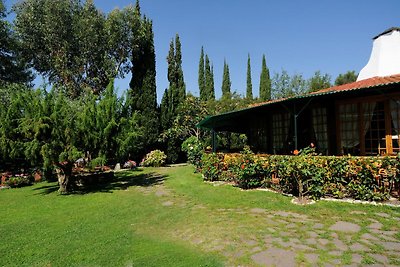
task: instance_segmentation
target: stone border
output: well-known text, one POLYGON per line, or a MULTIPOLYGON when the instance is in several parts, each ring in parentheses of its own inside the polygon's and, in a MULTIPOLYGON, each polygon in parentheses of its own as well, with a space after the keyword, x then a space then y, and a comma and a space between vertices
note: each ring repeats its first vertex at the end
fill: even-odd
MULTIPOLYGON (((381 206, 400 207, 400 202, 399 200, 399 204, 393 204, 384 202, 368 201, 359 200, 351 199, 340 199, 325 197, 327 198, 321 198, 318 200, 326 201, 339 202, 344 203, 359 204, 366 205, 381 206)), ((305 205, 314 204, 317 202, 313 200, 312 200, 308 203, 303 204, 299 203, 294 203, 297 198, 292 195, 293 194, 288 194, 280 192, 267 188, 257 188, 253 189, 240 189, 240 191, 262 191, 271 192, 277 194, 283 195, 288 197, 292 197, 291 203, 295 204, 296 205, 305 205)), ((232 186, 235 184, 231 182, 221 181, 203 181, 206 183, 210 184, 214 186, 226 185, 230 185, 232 186)), ((396 200, 395 198, 391 198, 391 200, 396 200)))

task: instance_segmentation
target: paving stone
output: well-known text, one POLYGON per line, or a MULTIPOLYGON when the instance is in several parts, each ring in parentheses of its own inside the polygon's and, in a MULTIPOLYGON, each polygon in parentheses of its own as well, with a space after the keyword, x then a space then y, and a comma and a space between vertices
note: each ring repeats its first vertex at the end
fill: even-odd
POLYGON ((266 210, 265 209, 257 208, 252 208, 250 211, 250 212, 255 213, 266 213, 266 210))
POLYGON ((386 218, 390 218, 390 215, 386 213, 375 213, 376 215, 382 217, 386 218))
POLYGON ((338 266, 341 262, 341 259, 335 259, 333 260, 332 261, 332 262, 334 266, 338 266))
POLYGON ((355 251, 368 251, 369 249, 369 248, 359 243, 354 243, 356 244, 352 244, 349 248, 350 250, 355 251))
POLYGON ((249 246, 254 246, 258 244, 258 242, 254 240, 244 240, 244 243, 249 246))
POLYGON ((339 221, 337 222, 329 228, 330 230, 335 231, 345 232, 354 233, 359 232, 361 228, 359 225, 352 223, 343 221, 339 221))
POLYGON ((290 233, 286 232, 280 232, 279 235, 282 236, 290 236, 290 233))
POLYGON ((310 239, 306 239, 305 242, 306 243, 310 245, 316 245, 317 244, 317 240, 313 238, 308 238, 310 239))
POLYGON ((361 264, 363 257, 361 255, 357 254, 352 254, 352 262, 354 263, 361 264))
POLYGON ((293 228, 297 228, 297 225, 295 223, 291 223, 287 225, 286 224, 286 228, 293 229, 293 228))
POLYGON ((326 245, 330 242, 328 239, 318 239, 318 241, 321 245, 325 246, 326 245))
POLYGON ((329 254, 333 256, 340 257, 343 253, 343 251, 330 251, 329 254))
POLYGON ((338 250, 344 251, 348 250, 348 246, 342 241, 339 239, 335 239, 332 241, 335 246, 338 250))
POLYGON ((294 249, 298 251, 298 250, 305 251, 313 251, 314 249, 304 244, 293 244, 292 247, 294 249))
POLYGON ((320 229, 324 228, 324 225, 320 223, 316 223, 313 225, 313 229, 320 229))
POLYGON ((251 253, 255 253, 261 251, 262 249, 263 248, 256 246, 258 247, 255 247, 251 249, 251 253))
POLYGON ((306 260, 313 265, 316 265, 317 261, 318 263, 319 255, 317 254, 312 253, 308 253, 304 255, 306 260))
POLYGON ((309 218, 305 215, 292 212, 279 211, 274 214, 277 215, 284 217, 292 217, 300 219, 306 220, 309 218))
POLYGON ((339 235, 335 232, 331 234, 331 237, 335 239, 338 239, 339 237, 339 235))
POLYGON ((379 242, 379 244, 381 244, 385 249, 389 250, 400 251, 400 242, 379 242))
POLYGON ((295 256, 294 252, 278 248, 268 248, 270 249, 255 254, 251 256, 251 259, 257 264, 263 266, 296 266, 295 256))
POLYGON ((367 241, 372 240, 376 241, 374 240, 379 240, 378 238, 373 235, 370 234, 370 233, 366 233, 362 235, 361 238, 361 239, 365 239, 367 241))
POLYGON ((315 238, 319 236, 316 232, 308 231, 307 233, 311 238, 315 238))
POLYGON ((371 224, 367 227, 369 228, 374 229, 380 229, 384 226, 379 222, 375 222, 371 224))
POLYGON ((378 254, 368 254, 369 256, 373 258, 378 262, 385 264, 387 264, 389 260, 387 259, 389 258, 384 255, 378 254))

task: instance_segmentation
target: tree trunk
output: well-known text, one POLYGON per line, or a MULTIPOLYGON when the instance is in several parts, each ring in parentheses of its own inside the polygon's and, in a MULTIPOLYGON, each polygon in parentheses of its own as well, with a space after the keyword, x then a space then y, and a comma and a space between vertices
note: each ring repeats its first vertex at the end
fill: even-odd
POLYGON ((71 189, 71 182, 73 162, 67 161, 69 162, 59 163, 55 165, 57 166, 56 173, 57 171, 58 182, 60 187, 58 191, 60 192, 58 193, 64 194, 69 193, 71 189))

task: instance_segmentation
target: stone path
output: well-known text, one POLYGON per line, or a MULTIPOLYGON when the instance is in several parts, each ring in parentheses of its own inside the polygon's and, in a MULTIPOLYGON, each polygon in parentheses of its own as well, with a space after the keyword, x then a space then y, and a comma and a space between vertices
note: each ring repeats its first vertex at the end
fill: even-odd
MULTIPOLYGON (((320 265, 327 266, 400 266, 400 235, 399 231, 400 219, 400 211, 394 219, 387 213, 375 213, 375 219, 368 218, 364 221, 347 221, 343 218, 330 218, 330 224, 296 212, 280 211, 275 212, 260 208, 248 208, 227 209, 222 208, 215 210, 210 210, 209 216, 221 224, 213 222, 209 225, 200 227, 216 227, 223 233, 226 220, 235 218, 231 216, 248 216, 255 219, 262 229, 253 236, 240 235, 240 229, 237 229, 237 235, 228 234, 217 236, 199 236, 195 228, 175 229, 172 235, 208 251, 217 252, 227 257, 227 266, 235 266, 236 259, 243 259, 250 266, 316 266, 320 265), (385 227, 384 222, 389 219, 399 223, 391 227, 385 227)), ((202 205, 189 205, 181 198, 177 198, 162 184, 161 184, 151 187, 137 189, 146 194, 153 194, 160 198, 160 204, 167 208, 176 207, 189 209, 193 212, 203 211, 209 207, 202 205)), ((367 217, 365 213, 354 210, 351 214, 367 217)), ((354 219, 354 215, 349 217, 354 219)), ((247 226, 237 226, 245 228, 247 226)))

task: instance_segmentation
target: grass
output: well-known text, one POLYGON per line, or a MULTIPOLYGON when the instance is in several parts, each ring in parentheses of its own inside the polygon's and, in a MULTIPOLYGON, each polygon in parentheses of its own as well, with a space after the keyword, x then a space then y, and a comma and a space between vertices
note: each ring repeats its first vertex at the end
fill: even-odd
MULTIPOLYGON (((320 201, 316 204, 308 206, 297 206, 290 203, 290 198, 277 194, 261 191, 244 191, 232 186, 215 186, 203 182, 199 174, 194 174, 191 165, 166 168, 149 168, 132 172, 120 172, 113 182, 85 190, 76 194, 61 196, 56 193, 56 183, 40 183, 30 187, 0 191, 0 245, 0 266, 175 266, 191 266, 254 265, 251 259, 252 249, 263 246, 266 236, 278 238, 286 231, 285 242, 296 236, 302 243, 306 238, 305 231, 313 230, 313 223, 318 222, 324 225, 319 234, 321 238, 329 238, 329 226, 340 220, 344 220, 356 223, 365 231, 370 219, 380 221, 386 229, 399 231, 398 221, 380 217, 376 213, 388 213, 392 218, 400 216, 399 208, 329 202, 320 201), (288 218, 282 217, 278 220, 274 214, 282 211, 312 218, 312 222, 291 218, 295 228, 288 232, 285 222, 288 218), (258 209, 265 212, 252 212, 252 209, 258 209), (356 214, 350 212, 355 210, 360 212, 356 214)), ((320 256, 320 264, 328 263, 327 251, 315 246, 315 249, 320 256)), ((352 255, 347 251, 342 257, 342 262, 348 263, 352 255)), ((297 255, 298 263, 306 261, 302 251, 297 255)), ((373 262, 371 258, 366 254, 363 263, 373 262)), ((355 240, 360 237, 354 234, 355 240)), ((398 233, 395 238, 400 239, 398 233)))

